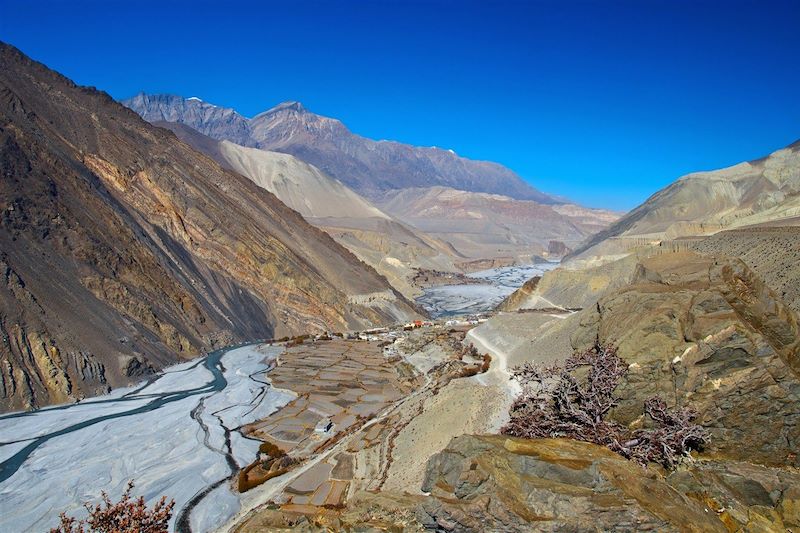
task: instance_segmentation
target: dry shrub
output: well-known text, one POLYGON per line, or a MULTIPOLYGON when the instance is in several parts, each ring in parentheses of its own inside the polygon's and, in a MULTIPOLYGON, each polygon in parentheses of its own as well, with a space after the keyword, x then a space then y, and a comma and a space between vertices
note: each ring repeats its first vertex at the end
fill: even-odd
POLYGON ((164 495, 151 509, 147 507, 143 497, 132 499, 131 492, 134 486, 133 480, 129 482, 119 502, 112 502, 107 493, 101 492, 102 503, 93 506, 88 503, 84 504, 89 514, 87 518, 79 520, 61 513, 59 526, 50 530, 51 533, 78 533, 91 532, 114 533, 166 533, 175 503, 173 499, 169 503, 164 495))
POLYGON ((257 472, 253 470, 260 466, 260 463, 255 462, 239 472, 237 482, 237 488, 238 492, 243 493, 255 487, 260 485, 269 480, 284 474, 290 470, 287 468, 270 471, 265 471, 259 468, 257 472))
POLYGON ((523 390, 510 409, 510 422, 501 430, 504 434, 527 438, 568 438, 602 445, 643 465, 653 461, 671 469, 693 449, 698 449, 709 439, 704 428, 693 423, 696 414, 690 409, 668 409, 664 400, 658 397, 649 398, 644 405, 645 414, 653 421, 653 427, 634 431, 604 417, 619 400, 613 393, 629 367, 618 357, 614 347, 598 345, 588 350, 574 353, 562 365, 544 366, 528 363, 514 370, 513 377, 521 383, 523 390))
POLYGON ((480 370, 480 366, 471 365, 473 366, 467 366, 462 368, 459 373, 457 377, 461 378, 472 377, 478 374, 480 370))
POLYGON ((259 446, 259 452, 264 453, 274 458, 278 458, 282 457, 286 455, 284 451, 272 442, 267 441, 263 441, 259 446))

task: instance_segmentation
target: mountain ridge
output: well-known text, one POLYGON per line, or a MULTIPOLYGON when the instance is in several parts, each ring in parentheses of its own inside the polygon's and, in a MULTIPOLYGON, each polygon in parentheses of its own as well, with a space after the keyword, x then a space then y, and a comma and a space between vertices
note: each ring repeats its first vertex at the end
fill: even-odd
POLYGON ((590 237, 570 254, 567 259, 588 258, 625 253, 634 247, 677 238, 710 235, 722 230, 768 222, 772 224, 800 215, 800 140, 760 158, 716 170, 695 172, 684 175, 655 193, 608 228, 590 237))
POLYGON ((443 185, 465 190, 494 193, 551 204, 560 202, 531 186, 511 170, 497 163, 463 158, 448 150, 430 147, 418 147, 395 141, 377 141, 352 133, 341 121, 309 112, 300 102, 289 101, 281 103, 249 119, 231 109, 173 95, 151 95, 140 93, 121 102, 150 122, 163 121, 183 123, 217 140, 229 140, 243 146, 289 153, 319 168, 369 199, 384 191, 417 186, 443 185))
POLYGON ((392 289, 385 279, 268 192, 180 142, 173 133, 154 127, 101 91, 78 85, 4 43, 0 43, 0 240, 0 409, 20 409, 67 401, 138 381, 160 368, 232 342, 314 331, 353 329, 418 317, 416 307, 392 289))

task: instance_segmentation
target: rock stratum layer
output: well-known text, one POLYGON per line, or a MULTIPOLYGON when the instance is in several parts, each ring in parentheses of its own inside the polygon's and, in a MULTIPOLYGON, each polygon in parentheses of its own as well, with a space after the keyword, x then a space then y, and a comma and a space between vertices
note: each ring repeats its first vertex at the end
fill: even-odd
POLYGON ((173 122, 155 122, 154 124, 171 130, 182 140, 196 149, 210 156, 224 167, 236 171, 277 196, 285 204, 298 212, 309 222, 325 231, 346 248, 387 278, 392 285, 408 298, 417 296, 422 292, 411 284, 410 279, 418 269, 456 271, 454 260, 464 259, 444 243, 393 219, 339 181, 329 176, 315 167, 288 154, 244 147, 228 141, 217 141, 181 123, 173 122))
POLYGON ((346 329, 407 319, 417 314, 411 304, 392 289, 386 280, 269 193, 200 154, 163 129, 153 127, 103 93, 78 86, 7 45, 0 44, 0 238, 0 409, 23 409, 92 394, 127 383, 168 364, 230 342, 327 329, 346 329))

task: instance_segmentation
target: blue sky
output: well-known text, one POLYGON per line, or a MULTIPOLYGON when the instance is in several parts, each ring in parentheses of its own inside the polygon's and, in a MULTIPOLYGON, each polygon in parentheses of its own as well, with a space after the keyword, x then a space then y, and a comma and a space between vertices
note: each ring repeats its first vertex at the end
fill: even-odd
POLYGON ((449 148, 466 157, 497 161, 510 167, 535 186, 591 206, 629 209, 686 172, 716 168, 759 157, 800 138, 800 2, 705 2, 641 0, 626 2, 298 2, 161 2, 0 0, 0 38, 80 83, 98 87, 121 99, 143 90, 193 96, 252 115, 284 100, 301 100, 311 111, 341 119, 352 131, 373 138, 449 148))

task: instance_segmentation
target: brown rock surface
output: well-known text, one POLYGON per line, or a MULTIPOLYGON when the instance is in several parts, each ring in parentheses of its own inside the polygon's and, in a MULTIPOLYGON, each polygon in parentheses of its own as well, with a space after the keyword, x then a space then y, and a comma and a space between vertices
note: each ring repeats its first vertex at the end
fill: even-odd
POLYGON ((436 527, 444 531, 500 530, 505 531, 640 531, 647 530, 670 531, 726 531, 724 525, 713 515, 706 512, 701 504, 688 498, 669 486, 657 470, 645 470, 602 447, 576 441, 555 439, 530 440, 491 436, 464 436, 455 438, 445 450, 430 460, 423 490, 430 491, 432 497, 423 502, 417 513, 419 520, 429 528, 436 527))
POLYGON ((800 473, 774 469, 736 462, 700 461, 666 476, 654 468, 643 469, 600 446, 574 441, 557 439, 530 440, 490 436, 465 436, 454 438, 447 448, 430 460, 424 487, 432 494, 417 507, 417 518, 428 528, 443 531, 723 531, 783 531, 798 524, 798 511, 800 473))
POLYGON ((580 327, 572 335, 573 348, 587 347, 597 340, 617 345, 621 356, 631 367, 617 391, 622 400, 612 413, 614 418, 626 424, 638 424, 643 402, 650 396, 660 395, 671 405, 689 405, 699 412, 698 422, 710 430, 712 435, 708 451, 718 456, 770 465, 798 465, 797 449, 800 444, 800 374, 797 363, 800 334, 795 314, 741 261, 730 259, 715 260, 690 253, 658 255, 642 261, 632 284, 602 297, 595 307, 582 311, 580 327))
POLYGON ((705 255, 717 256, 722 255, 741 259, 762 278, 769 287, 788 305, 796 312, 800 312, 800 237, 800 226, 781 226, 777 227, 755 227, 724 231, 691 244, 691 249, 705 255))
POLYGON ((151 126, 101 92, 76 85, 5 44, 0 44, 0 331, 0 409, 22 409, 92 394, 127 383, 140 375, 232 341, 327 329, 343 329, 406 319, 416 315, 410 303, 395 293, 384 279, 267 192, 189 148, 170 133, 151 126))

